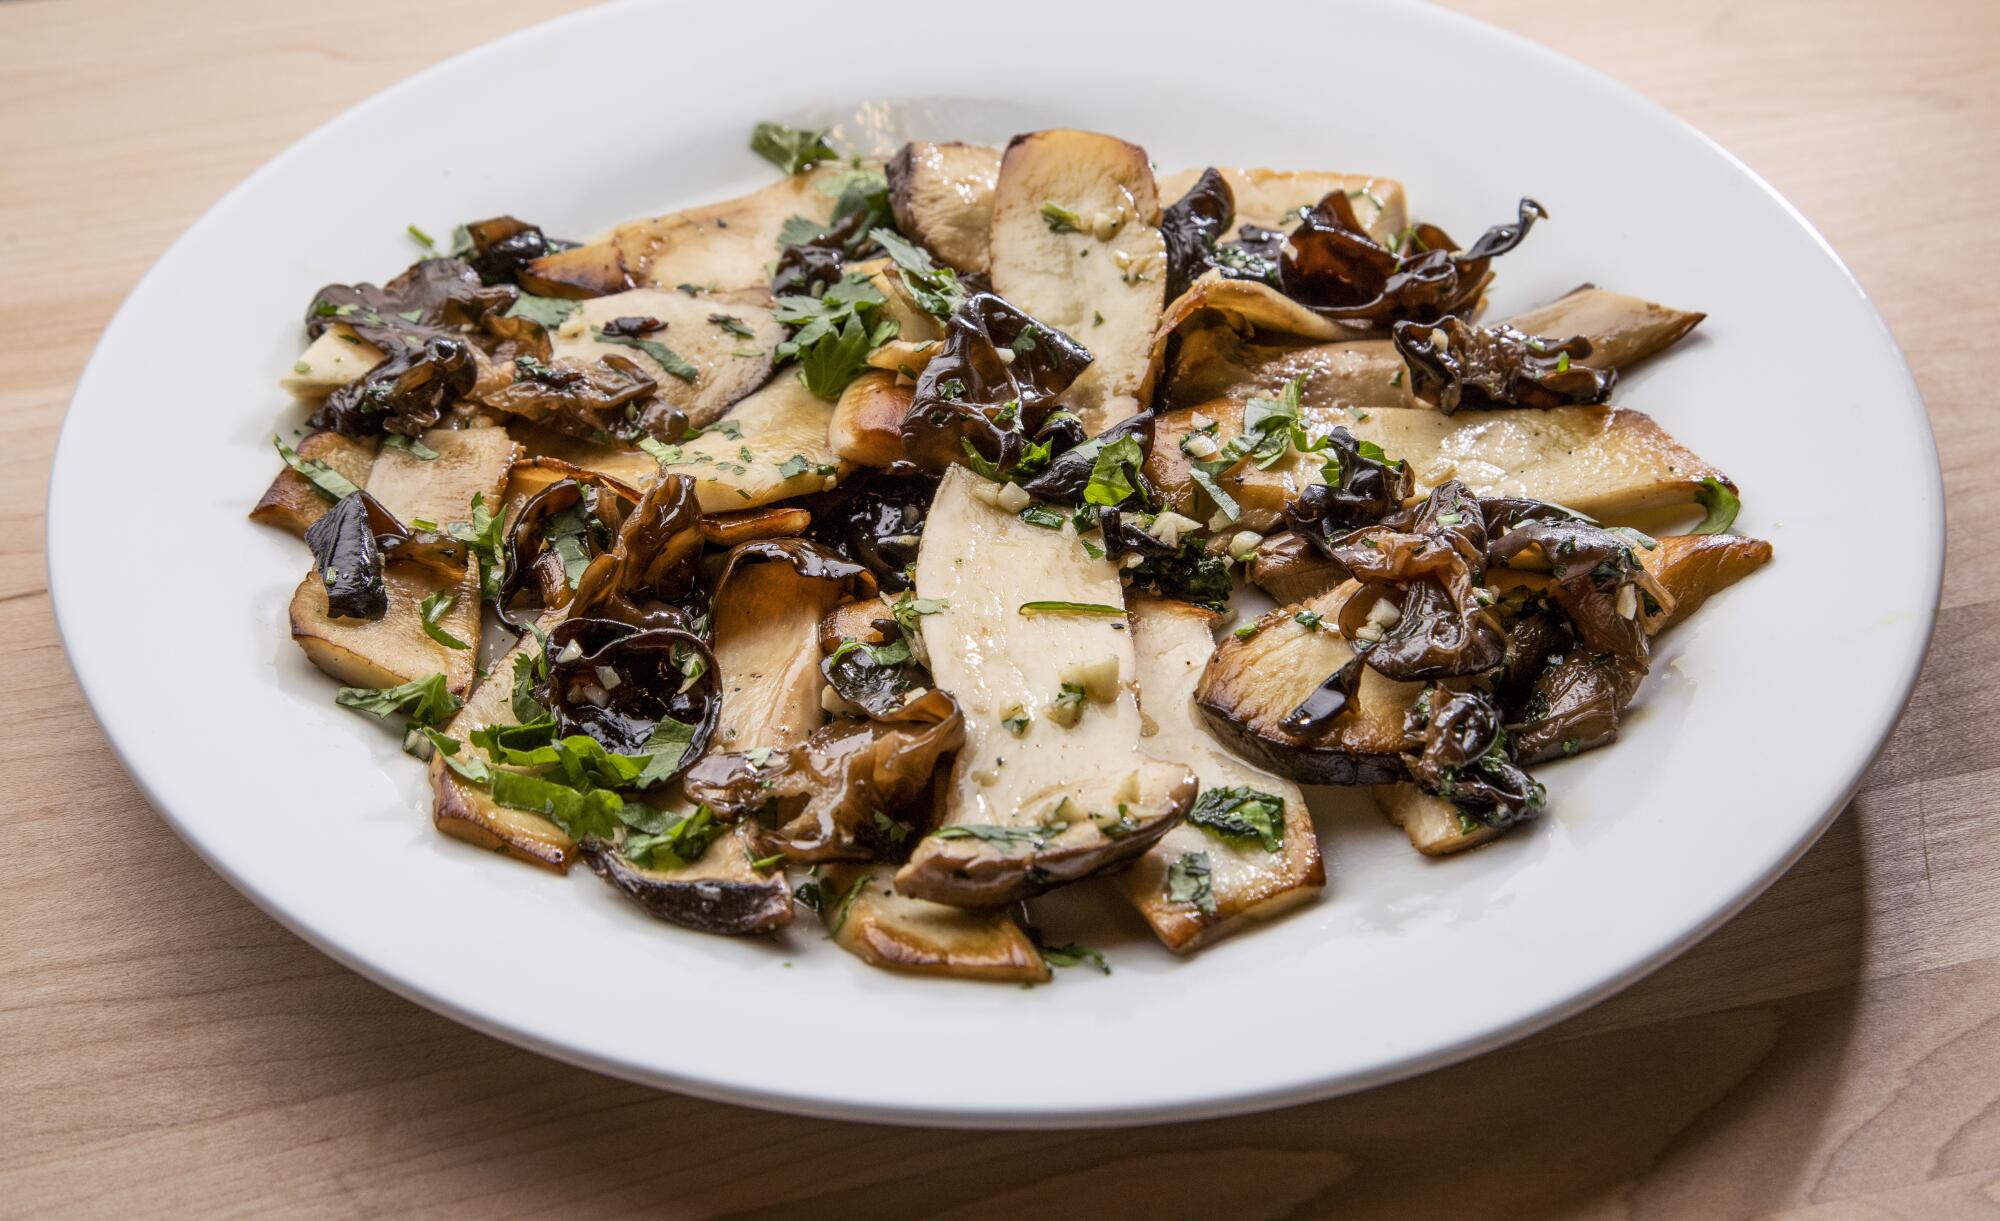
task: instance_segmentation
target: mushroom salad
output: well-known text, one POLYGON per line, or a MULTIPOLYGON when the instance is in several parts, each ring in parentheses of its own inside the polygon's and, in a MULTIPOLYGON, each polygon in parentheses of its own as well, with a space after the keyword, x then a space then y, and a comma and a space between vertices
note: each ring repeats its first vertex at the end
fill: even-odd
POLYGON ((1047 129, 992 147, 909 142, 884 163, 842 153, 820 132, 761 123, 750 141, 783 175, 750 195, 622 225, 580 244, 508 215, 464 224, 444 243, 411 226, 423 257, 387 283, 329 284, 305 308, 306 348, 281 384, 313 412, 251 518, 302 536, 312 560, 288 607, 292 638, 340 686, 336 703, 394 724, 429 770, 436 828, 469 844, 561 873, 579 859, 650 916, 703 933, 771 933, 812 912, 838 946, 881 968, 1029 984, 1101 954, 1041 940, 1029 900, 1061 887, 1107 884, 1180 953, 1319 896, 1326 873, 1302 786, 1361 786, 1422 854, 1458 853, 1533 820, 1554 799, 1536 769, 1616 740, 1661 634, 1771 557, 1769 544, 1735 535, 1736 486, 1645 414, 1611 405, 1621 372, 1675 344, 1703 317, 1590 285, 1505 320, 1480 317, 1500 260, 1547 228, 1548 210, 1528 198, 1467 246, 1419 219, 1396 180, 1344 173, 1214 167, 1157 177, 1143 148, 1104 134, 1047 129))

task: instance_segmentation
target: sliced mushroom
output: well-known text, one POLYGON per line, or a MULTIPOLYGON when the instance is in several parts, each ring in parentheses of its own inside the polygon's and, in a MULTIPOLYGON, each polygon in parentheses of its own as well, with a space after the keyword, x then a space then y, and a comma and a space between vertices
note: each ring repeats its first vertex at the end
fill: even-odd
POLYGON ((1585 284, 1547 305, 1507 319, 1508 324, 1529 334, 1554 337, 1580 334, 1590 340, 1592 351, 1579 362, 1600 369, 1626 369, 1670 346, 1690 332, 1706 317, 1704 313, 1680 310, 1585 284))
POLYGON ((1261 767, 1306 784, 1384 784, 1405 774, 1398 754, 1405 741, 1403 717, 1425 684, 1390 680, 1366 665, 1351 666, 1356 654, 1336 626, 1348 599, 1361 590, 1359 582, 1349 581, 1325 593, 1267 613, 1217 645, 1195 688, 1195 701, 1213 733, 1240 756, 1261 767), (1344 700, 1329 705, 1341 709, 1323 728, 1291 730, 1283 724, 1338 676, 1353 683, 1344 700))
POLYGON ((885 167, 897 229, 928 249, 936 258, 962 272, 989 271, 989 244, 995 187, 1000 166, 1000 150, 978 145, 911 141, 901 148, 885 167))
POLYGON ((1341 565, 1328 558, 1297 532, 1285 530, 1265 538, 1252 554, 1246 574, 1249 580, 1282 605, 1304 601, 1328 591, 1348 578, 1341 565))
POLYGON ((1477 846, 1503 834, 1504 828, 1490 826, 1464 815, 1449 800, 1424 792, 1412 782, 1374 786, 1371 793, 1388 820, 1405 831, 1414 847, 1427 856, 1445 856, 1477 846))
POLYGON ((771 507, 729 513, 706 515, 700 519, 700 530, 705 540, 714 545, 732 547, 748 542, 802 535, 811 526, 811 513, 805 509, 793 507, 771 507))
MULTIPOLYGON (((1455 477, 1481 497, 1504 496, 1556 502, 1605 521, 1621 522, 1643 512, 1694 505, 1706 478, 1728 478, 1683 446, 1644 413, 1616 407, 1575 406, 1536 411, 1463 411, 1448 417, 1431 409, 1356 411, 1302 409, 1307 431, 1317 434, 1337 425, 1381 447, 1390 457, 1410 460, 1419 495, 1455 477)), ((1193 430, 1195 417, 1219 422, 1216 438, 1223 442, 1241 432, 1242 403, 1219 399, 1193 409, 1161 415, 1145 472, 1179 512, 1201 512, 1180 439, 1193 430)), ((1217 481, 1243 508, 1240 525, 1260 532, 1274 528, 1286 503, 1319 477, 1319 461, 1293 451, 1267 469, 1246 463, 1217 481)))
POLYGON ((1772 558, 1772 545, 1766 541, 1720 534, 1665 536, 1658 539, 1656 549, 1639 551, 1640 562, 1674 598, 1674 606, 1667 616, 1648 625, 1656 633, 1686 620, 1710 597, 1749 575, 1772 558))
POLYGON ((586 365, 608 355, 632 360, 656 381, 658 400, 684 412, 692 426, 703 427, 769 379, 775 348, 786 338, 786 330, 772 318, 768 295, 755 291, 697 297, 671 290, 644 288, 583 302, 554 334, 555 359, 586 365), (677 356, 684 364, 661 359, 662 355, 677 356), (619 327, 620 320, 638 320, 637 324, 619 327), (664 325, 654 328, 646 325, 647 319, 664 325))
MULTIPOLYGON (((1235 222, 1223 235, 1224 240, 1237 238, 1245 225, 1270 230, 1285 230, 1296 224, 1300 213, 1315 206, 1328 192, 1347 192, 1366 231, 1379 242, 1390 242, 1407 224, 1406 196, 1401 183, 1391 179, 1318 171, 1283 171, 1264 168, 1215 167, 1234 193, 1235 222)), ((1190 168, 1161 178, 1158 190, 1163 199, 1180 199, 1204 171, 1190 168)))
POLYGON ((840 458, 859 465, 886 469, 905 460, 901 431, 914 391, 914 385, 894 372, 870 371, 857 376, 842 393, 833 411, 829 429, 829 445, 840 458))
POLYGON ((822 723, 819 631, 820 618, 840 602, 873 594, 874 582, 866 570, 823 551, 799 538, 748 543, 729 554, 714 601, 714 648, 722 678, 722 713, 715 741, 719 751, 786 749, 803 741, 822 723))
POLYGON ((1169 948, 1181 953, 1225 935, 1250 920, 1266 919, 1314 897, 1326 882, 1317 838, 1301 791, 1293 782, 1253 767, 1220 746, 1201 724, 1194 704, 1195 688, 1214 647, 1211 633, 1215 615, 1186 603, 1143 598, 1132 607, 1132 631, 1144 732, 1140 747, 1149 755, 1188 763, 1202 785, 1196 808, 1205 800, 1223 811, 1230 795, 1256 803, 1269 796, 1283 809, 1273 828, 1280 836, 1273 850, 1260 837, 1220 834, 1211 827, 1232 825, 1220 817, 1204 827, 1187 820, 1172 829, 1119 880, 1127 896, 1169 948), (1191 853, 1206 854, 1211 903, 1205 906, 1170 897, 1168 879, 1174 863, 1191 853))
POLYGON ((619 294, 633 287, 634 279, 617 249, 604 246, 580 246, 547 254, 524 264, 515 275, 523 290, 539 296, 568 299, 587 299, 619 294))
POLYGON ((1109 136, 1057 128, 1015 137, 1003 155, 994 197, 990 270, 995 292, 1043 323, 1063 331, 1087 347, 1095 358, 1064 394, 1062 402, 1079 415, 1092 435, 1138 411, 1150 395, 1150 346, 1164 303, 1165 247, 1159 232, 1160 202, 1144 149, 1109 136))
MULTIPOLYGON (((289 610, 291 634, 315 665, 349 686, 382 688, 442 673, 452 694, 463 696, 471 685, 480 630, 480 597, 477 571, 467 572, 462 582, 418 565, 390 564, 383 573, 389 601, 382 619, 331 618, 325 589, 317 572, 309 573, 293 595, 289 610), (425 633, 420 608, 426 597, 455 594, 454 600, 435 625, 475 648, 451 649, 425 633)), ((404 524, 426 519, 441 524, 468 519, 473 496, 481 496, 485 504, 497 506, 518 448, 503 428, 429 430, 420 440, 435 457, 425 460, 409 449, 383 448, 368 473, 367 492, 404 524)))
POLYGON ((346 323, 334 323, 321 332, 309 345, 287 374, 280 378, 280 386, 296 398, 316 405, 333 391, 364 375, 383 360, 384 351, 362 339, 346 323))
MULTIPOLYGON (((1268 332, 1289 330, 1309 336, 1305 314, 1239 311, 1224 313, 1239 326, 1260 325, 1267 334, 1255 339, 1228 325, 1185 325, 1178 334, 1179 348, 1171 367, 1162 373, 1162 409, 1193 407, 1214 399, 1273 393, 1287 382, 1301 378, 1301 400, 1304 408, 1366 410, 1426 407, 1412 393, 1408 372, 1392 341, 1374 338, 1337 338, 1323 343, 1274 342, 1268 332)), ((1546 337, 1580 336, 1590 341, 1591 351, 1577 362, 1593 369, 1628 369, 1687 334, 1704 316, 1585 285, 1550 304, 1506 319, 1505 324, 1528 334, 1546 337)), ((1162 324, 1173 327, 1197 314, 1177 301, 1162 324)), ((1280 311, 1288 309, 1259 296, 1258 302, 1280 311)))
MULTIPOLYGON (((433 822, 439 831, 479 847, 564 872, 577 852, 577 843, 551 820, 539 814, 501 806, 483 789, 464 781, 447 766, 444 753, 435 752, 428 769, 433 792, 433 822)), ((518 724, 512 703, 515 665, 542 649, 538 639, 530 634, 495 665, 442 733, 465 744, 473 731, 491 725, 518 724)), ((559 614, 545 617, 539 626, 546 630, 560 620, 559 614)), ((464 744, 460 750, 477 749, 464 744)))
MULTIPOLYGON (((250 519, 300 535, 330 508, 334 501, 288 465, 281 470, 249 515, 250 519)), ((372 439, 354 439, 326 429, 304 437, 295 448, 301 458, 324 463, 356 486, 365 486, 375 459, 378 443, 372 439)))
POLYGON ((764 873, 754 867, 748 827, 738 827, 712 841, 700 859, 682 868, 668 870, 643 867, 626 858, 617 848, 601 841, 586 841, 582 850, 592 870, 654 918, 698 931, 722 935, 743 935, 769 931, 788 925, 794 917, 790 887, 782 871, 764 873))
POLYGON ((757 507, 832 488, 854 468, 832 451, 829 437, 833 406, 812 394, 798 378, 786 373, 772 379, 695 438, 671 446, 662 464, 666 471, 694 478, 702 512, 712 514, 757 507))
POLYGON ((848 165, 830 163, 803 174, 788 176, 747 195, 617 227, 605 241, 618 252, 635 282, 677 292, 684 284, 693 294, 765 287, 770 279, 768 267, 780 248, 780 233, 789 217, 801 216, 822 226, 830 221, 844 180, 855 172, 848 165))
POLYGON ((1181 817, 1195 793, 1195 776, 1182 764, 1149 760, 1140 751, 1141 721, 1132 688, 1134 658, 1117 571, 1108 560, 1088 555, 1068 524, 1056 531, 1033 526, 991 503, 979 476, 955 466, 945 475, 929 514, 917 563, 917 594, 943 603, 939 612, 923 616, 921 629, 937 686, 955 696, 964 712, 966 741, 955 762, 940 827, 924 839, 895 880, 899 893, 958 906, 995 906, 1111 869, 1143 853, 1181 817), (1022 613, 1024 604, 1048 602, 1072 608, 1052 613, 1022 613))
MULTIPOLYGON (((571 436, 548 427, 542 427, 516 422, 509 429, 520 441, 525 452, 537 459, 546 459, 610 478, 635 489, 642 489, 659 476, 660 467, 656 458, 641 450, 617 444, 605 444, 571 436)), ((538 480, 544 486, 562 474, 542 481, 531 475, 525 490, 531 495, 538 480)), ((515 492, 510 484, 510 499, 515 492)))
POLYGON ((382 571, 388 606, 380 619, 333 617, 329 612, 327 593, 317 570, 310 572, 295 590, 288 611, 291 636, 314 665, 346 686, 376 689, 396 686, 442 673, 451 693, 462 696, 472 685, 475 663, 472 649, 456 650, 439 643, 424 631, 420 608, 425 599, 438 595, 456 598, 434 625, 459 640, 476 643, 480 628, 478 576, 472 572, 463 582, 416 565, 390 564, 382 571))
POLYGON ((894 865, 830 865, 823 869, 816 884, 823 898, 821 916, 836 944, 874 966, 913 973, 1004 982, 1045 983, 1051 971, 1021 926, 1005 910, 969 910, 900 895, 893 886, 894 865))

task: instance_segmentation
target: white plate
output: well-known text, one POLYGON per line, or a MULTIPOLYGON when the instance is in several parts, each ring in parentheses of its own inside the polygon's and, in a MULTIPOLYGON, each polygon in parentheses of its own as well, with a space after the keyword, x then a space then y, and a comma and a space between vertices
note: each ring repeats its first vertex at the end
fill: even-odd
POLYGON ((1250 1110, 1346 1092, 1456 1060, 1546 1025, 1639 978, 1721 923, 1796 860, 1842 806, 1898 715, 1927 645, 1942 569, 1942 486, 1919 396, 1883 323, 1821 238, 1745 167, 1658 109, 1578 65, 1467 20, 1410 4, 1235 4, 1223 28, 1108 6, 1023 0, 1006 8, 930 6, 915 30, 838 52, 822 7, 622 4, 579 13, 463 56, 369 100, 300 142, 226 197, 163 257, 113 320, 79 386, 54 465, 48 535, 53 600, 78 678, 122 759, 180 833, 238 889, 323 950, 397 991, 480 1029, 600 1071, 691 1093, 812 1114, 957 1125, 1050 1126, 1152 1121, 1250 1110), (562 880, 436 835, 419 771, 375 725, 332 704, 332 687, 285 637, 285 601, 308 562, 297 542, 243 518, 277 466, 268 441, 285 402, 273 383, 300 350, 302 308, 323 282, 391 276, 414 256, 402 231, 511 211, 566 235, 753 187, 773 172, 744 148, 752 122, 843 119, 845 133, 989 140, 1045 125, 1091 126, 1144 143, 1164 171, 1208 162, 1371 171, 1406 181, 1416 213, 1467 239, 1534 194, 1554 217, 1498 266, 1497 312, 1544 300, 1586 280, 1711 314, 1695 337, 1621 385, 1620 402, 1646 410, 1742 483, 1742 530, 1773 540, 1779 559, 1668 639, 1622 743, 1546 771, 1553 809, 1540 824, 1461 859, 1429 863, 1372 815, 1323 818, 1331 884, 1322 903, 1178 962, 1128 917, 1108 934, 1114 976, 1069 971, 1035 991, 898 977, 868 968, 823 941, 809 917, 778 942, 710 938, 651 922, 588 874, 562 880))

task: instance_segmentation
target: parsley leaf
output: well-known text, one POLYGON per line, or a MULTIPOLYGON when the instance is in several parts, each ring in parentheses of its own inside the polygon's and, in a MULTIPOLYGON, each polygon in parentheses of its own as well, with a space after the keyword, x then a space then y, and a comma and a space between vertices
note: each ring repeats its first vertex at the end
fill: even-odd
POLYGON ((735 316, 721 313, 713 313, 707 316, 709 322, 716 325, 729 334, 741 338, 755 338, 755 332, 743 323, 741 319, 735 316))
POLYGON ((826 142, 827 129, 811 130, 787 127, 773 122, 758 122, 753 129, 749 145, 750 149, 791 175, 801 174, 821 161, 837 159, 838 153, 826 142))
POLYGON ((442 672, 396 686, 379 689, 343 687, 336 693, 336 704, 367 713, 381 719, 398 712, 407 712, 416 725, 439 726, 462 706, 462 701, 448 690, 442 672))
POLYGON ((1704 477, 1695 493, 1696 500, 1706 511, 1703 519, 1691 532, 1697 534, 1718 534, 1728 532, 1741 509, 1740 499, 1729 486, 1713 476, 1704 477))
POLYGON ((1217 913, 1212 888, 1212 871, 1210 858, 1206 852, 1184 853, 1169 866, 1166 882, 1167 901, 1192 903, 1202 914, 1212 916, 1217 913))
POLYGON ((693 383, 699 375, 699 369, 672 349, 654 340, 637 337, 609 334, 601 328, 594 327, 591 331, 592 336, 597 342, 629 347, 642 351, 656 362, 669 374, 685 382, 693 383))
POLYGON ((1104 506, 1117 506, 1132 496, 1136 490, 1126 468, 1135 470, 1144 466, 1146 456, 1136 436, 1126 435, 1101 447, 1096 456, 1083 498, 1086 503, 1104 506))
POLYGON ((468 643, 452 635, 439 625, 439 620, 452 609, 457 600, 456 593, 440 591, 427 596, 420 604, 420 619, 422 628, 429 638, 446 647, 457 650, 463 650, 471 647, 468 643))
POLYGON ((445 531, 449 537, 467 544, 479 563, 482 597, 488 599, 497 598, 501 579, 505 566, 503 550, 505 543, 504 517, 493 513, 485 507, 483 493, 475 493, 470 504, 470 523, 456 522, 448 523, 445 531))
POLYGON ((1285 828, 1283 802, 1279 797, 1245 786, 1203 789, 1189 811, 1186 821, 1224 839, 1259 839, 1266 851, 1275 852, 1280 849, 1285 828))
POLYGON ((934 838, 943 840, 962 839, 975 839, 985 844, 998 847, 1026 846, 1039 849, 1067 829, 1067 822, 1057 821, 1043 826, 1007 826, 987 824, 962 824, 944 827, 933 833, 934 838))
POLYGON ((439 453, 426 445, 419 439, 392 433, 383 436, 383 443, 386 447, 402 450, 422 461, 432 461, 440 457, 439 453))
POLYGON ((506 312, 505 316, 526 318, 541 325, 546 329, 553 330, 561 326, 579 307, 579 303, 571 300, 538 296, 523 292, 506 312))
POLYGON ((1057 233, 1082 231, 1083 226, 1081 217, 1072 209, 1053 201, 1044 201, 1040 207, 1040 213, 1051 231, 1057 233))
POLYGON ((1070 601, 1051 600, 1023 602, 1018 609, 1018 613, 1024 616, 1032 616, 1044 614, 1075 614, 1109 618, 1114 617, 1122 618, 1126 613, 1123 607, 1070 601))
POLYGON ((965 295, 954 270, 936 265, 925 250, 901 237, 891 228, 875 228, 868 235, 887 252, 900 270, 905 286, 921 307, 941 319, 947 319, 954 315, 963 303, 965 295))
POLYGON ((1087 963, 1093 966, 1102 974, 1109 975, 1111 970, 1103 954, 1099 951, 1076 942, 1071 942, 1061 946, 1049 947, 1038 947, 1039 952, 1046 963, 1052 967, 1065 968, 1087 963))
POLYGON ((305 458, 274 433, 273 442, 281 457, 289 467, 304 478, 323 495, 336 502, 361 489, 328 464, 318 459, 305 458))

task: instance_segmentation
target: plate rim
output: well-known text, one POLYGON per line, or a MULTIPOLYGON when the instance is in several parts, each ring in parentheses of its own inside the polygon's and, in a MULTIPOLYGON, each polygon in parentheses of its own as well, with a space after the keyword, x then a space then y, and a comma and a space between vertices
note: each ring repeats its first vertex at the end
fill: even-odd
POLYGON ((52 611, 70 673, 117 759, 157 813, 211 870, 278 923, 325 955, 392 992, 482 1033, 559 1061, 632 1082, 704 1099, 823 1119, 967 1129, 1082 1129, 1184 1122, 1287 1107, 1359 1092, 1463 1062, 1541 1031, 1616 995, 1683 954, 1731 920, 1799 862, 1852 801, 1871 767, 1881 757, 1919 682, 1939 618, 1947 544, 1944 487, 1936 439, 1920 387, 1881 310, 1838 253, 1801 211, 1739 157, 1677 115, 1596 68, 1506 29, 1452 10, 1387 0, 1346 0, 1365 7, 1393 10, 1508 43, 1514 51, 1608 91, 1693 138, 1774 204, 1809 238, 1856 298, 1892 354, 1923 451, 1926 603, 1919 623, 1903 633, 1902 678, 1894 701, 1883 701, 1871 731, 1873 749, 1852 760, 1838 793, 1784 853, 1728 902, 1628 966, 1588 986, 1472 1036, 1380 1063, 1368 1071, 1302 1081, 1284 1087, 1215 1094, 1164 1108, 1147 1104, 1062 1106, 1047 1110, 959 1108, 848 1101, 827 1092, 771 1090, 604 1056, 477 1011, 447 994, 352 952, 212 851, 193 825, 164 803, 152 779, 135 769, 124 744, 110 732, 101 693, 85 680, 75 647, 77 612, 65 590, 74 589, 56 549, 60 496, 76 480, 75 407, 84 400, 101 364, 112 359, 106 344, 158 274, 219 213, 336 130, 426 81, 502 48, 543 38, 554 28, 615 20, 628 10, 673 6, 674 0, 615 0, 540 21, 456 53, 362 98, 295 140, 221 195, 176 237, 133 284, 104 328, 77 378, 54 446, 44 507, 44 560, 52 611))

